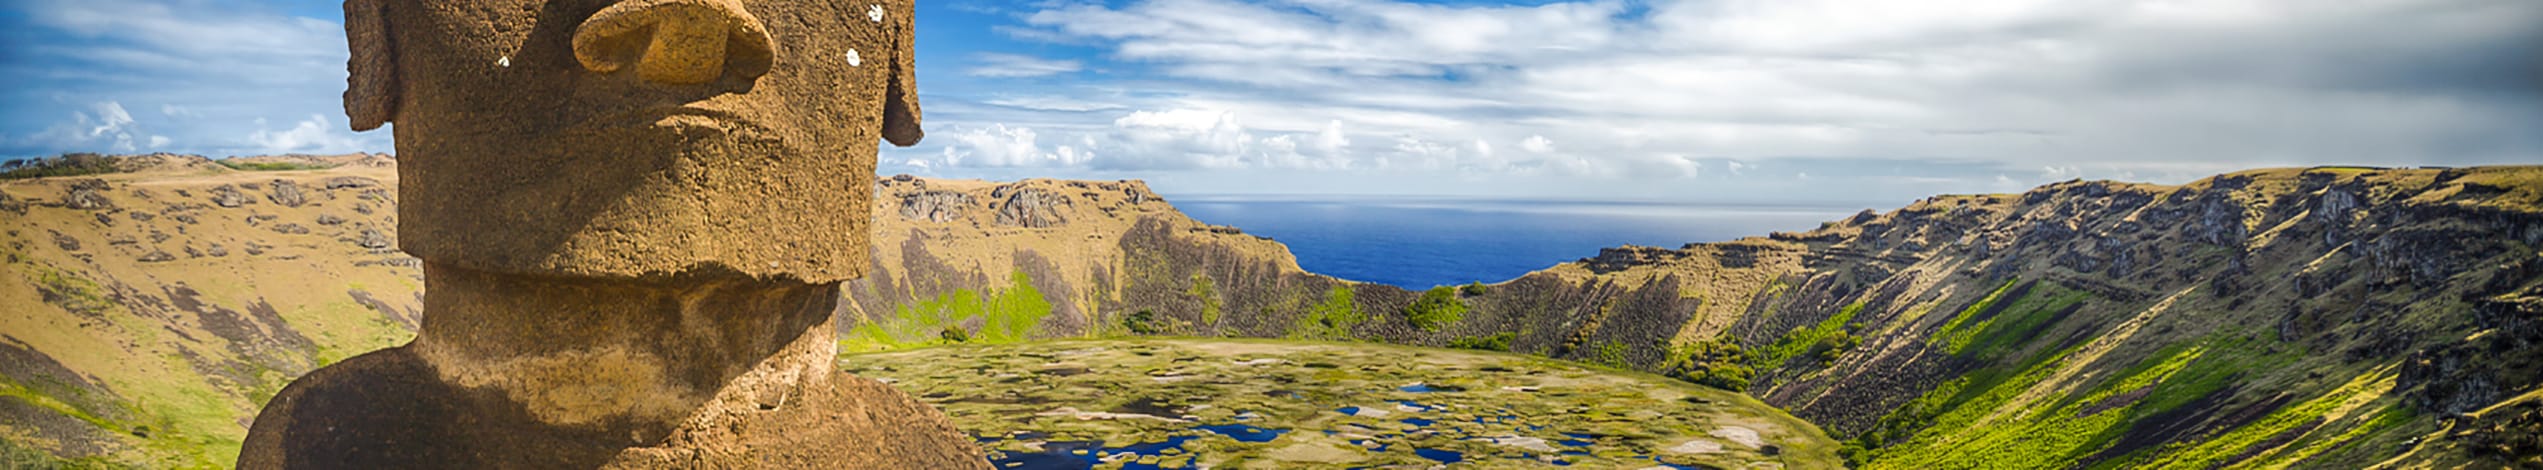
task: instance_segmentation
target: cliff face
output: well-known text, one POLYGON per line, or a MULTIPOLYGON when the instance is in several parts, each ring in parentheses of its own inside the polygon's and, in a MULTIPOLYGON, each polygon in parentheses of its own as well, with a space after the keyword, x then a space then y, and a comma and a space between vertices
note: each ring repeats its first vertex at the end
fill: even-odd
POLYGON ((2052 185, 2019 195, 1937 197, 1885 214, 1866 213, 1807 233, 1775 235, 1803 258, 1800 269, 1777 274, 1793 291, 1751 295, 1727 333, 1768 360, 1747 361, 1758 369, 1750 392, 1861 443, 1874 466, 1948 466, 1988 459, 2019 459, 2077 465, 2116 463, 2197 466, 2236 462, 2355 466, 2386 460, 2449 416, 2485 407, 2538 386, 2535 338, 2519 323, 2538 315, 2536 246, 2543 241, 2543 213, 2537 212, 2543 169, 2525 167, 2454 170, 2265 170, 2224 175, 2177 187, 2078 182, 2052 185), (1794 344, 1833 345, 1839 353, 1776 361, 1794 344), (1843 333, 1861 341, 1804 342, 1843 333))
MULTIPOLYGON (((2497 465, 2543 448, 2543 265, 2543 166, 2438 170, 2294 169, 2237 172, 2179 186, 2070 181, 2016 194, 1933 197, 1890 212, 1867 212, 1808 231, 1670 248, 1620 247, 1498 284, 1417 292, 1305 273, 1279 242, 1187 219, 1138 181, 975 181, 885 177, 875 183, 872 273, 848 285, 839 323, 844 350, 1108 335, 1293 337, 1512 350, 1658 373, 1751 393, 1854 442, 1857 463, 1876 468, 2163 466, 2293 463, 2300 467, 2497 465)), ((117 160, 129 173, 0 182, 0 388, 0 466, 59 457, 160 467, 226 463, 255 408, 291 377, 347 356, 407 341, 419 315, 420 269, 394 247, 394 160, 373 156, 265 159, 291 171, 243 171, 188 156, 117 160)))

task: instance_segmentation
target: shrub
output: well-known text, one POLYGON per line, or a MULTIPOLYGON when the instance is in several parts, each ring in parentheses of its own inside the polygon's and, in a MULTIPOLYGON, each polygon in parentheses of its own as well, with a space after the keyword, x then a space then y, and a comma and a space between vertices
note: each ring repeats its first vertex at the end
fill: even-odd
POLYGON ((1746 363, 1749 359, 1745 351, 1735 342, 1724 340, 1709 340, 1690 344, 1681 347, 1672 359, 1671 374, 1683 380, 1699 384, 1732 391, 1743 391, 1749 387, 1754 372, 1746 363))
POLYGON ((1681 378, 1691 382, 1720 389, 1737 392, 1744 392, 1751 384, 1753 371, 1744 365, 1736 364, 1720 364, 1716 366, 1700 370, 1681 378))
POLYGON ((1833 363, 1844 354, 1860 344, 1861 340, 1850 333, 1843 331, 1839 331, 1822 337, 1810 347, 1807 354, 1815 358, 1823 364, 1833 363))
POLYGON ((1349 286, 1336 285, 1327 290, 1324 300, 1311 307, 1307 315, 1299 319, 1290 335, 1301 338, 1336 340, 1353 339, 1353 330, 1366 319, 1365 313, 1360 310, 1355 300, 1355 295, 1349 286))
POLYGON ((1631 365, 1627 357, 1628 347, 1622 343, 1614 341, 1601 342, 1595 353, 1595 362, 1606 366, 1621 369, 1630 369, 1631 365))
POLYGON ((1860 440, 1845 441, 1837 453, 1846 461, 1848 468, 1860 468, 1868 464, 1873 454, 1871 447, 1867 446, 1860 440))
POLYGON ((330 165, 286 162, 240 162, 225 159, 216 161, 220 164, 235 170, 246 171, 290 171, 323 169, 330 168, 330 165))
POLYGON ((1199 299, 1203 305, 1201 320, 1201 325, 1216 325, 1221 317, 1223 306, 1214 280, 1210 277, 1203 274, 1196 273, 1192 277, 1193 284, 1186 294, 1199 299))
POLYGON ((92 153, 70 153, 58 157, 10 161, 0 165, 0 179, 17 179, 105 174, 118 172, 111 158, 92 153))
POLYGON ((1162 332, 1163 328, 1158 324, 1155 314, 1149 310, 1140 310, 1125 317, 1122 321, 1124 326, 1134 334, 1145 335, 1152 335, 1162 332))
POLYGON ((1488 291, 1488 287, 1480 282, 1474 282, 1464 286, 1460 290, 1461 294, 1467 296, 1478 296, 1485 295, 1488 291))
POLYGON ((1432 288, 1411 304, 1405 307, 1403 312, 1412 325, 1424 331, 1436 332, 1448 325, 1462 320, 1468 308, 1456 297, 1454 289, 1446 286, 1432 288))
POLYGON ((1503 332, 1497 334, 1481 337, 1471 337, 1459 338, 1452 341, 1449 346, 1453 348, 1499 351, 1507 352, 1511 350, 1511 344, 1515 337, 1515 332, 1503 332))

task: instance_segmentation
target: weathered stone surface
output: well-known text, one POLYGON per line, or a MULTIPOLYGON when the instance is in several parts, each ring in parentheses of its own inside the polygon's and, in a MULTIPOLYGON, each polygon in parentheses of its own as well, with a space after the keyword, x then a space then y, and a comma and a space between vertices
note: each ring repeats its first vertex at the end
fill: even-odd
POLYGON ((1040 188, 1023 188, 1010 191, 1006 188, 1000 188, 993 193, 993 197, 1004 197, 1003 201, 997 209, 996 222, 1002 225, 1010 225, 1034 228, 1043 228, 1057 226, 1067 222, 1060 212, 1061 208, 1072 204, 1066 196, 1040 188))
POLYGON ((328 190, 368 188, 376 187, 381 184, 377 179, 357 176, 339 176, 328 178, 324 183, 324 188, 328 190))
POLYGON ((927 438, 955 433, 939 414, 901 393, 871 380, 838 374, 791 391, 793 404, 717 418, 715 428, 680 428, 674 441, 658 446, 627 446, 596 430, 538 426, 535 418, 498 393, 462 388, 439 380, 431 366, 406 347, 364 354, 319 371, 289 387, 272 402, 242 452, 241 468, 969 468, 986 466, 965 464, 980 457, 927 438), (750 437, 728 446, 687 446, 702 437, 739 432, 750 437), (466 413, 480 423, 475 426, 400 426, 396 423, 431 422, 466 413), (341 432, 286 432, 265 430, 322 429, 335 425, 341 432), (418 443, 407 447, 362 446, 374 442, 418 443), (258 439, 291 434, 299 439, 258 439), (531 431, 501 431, 527 425, 531 431), (284 456, 302 457, 284 463, 284 456))
MULTIPOLYGON (((560 24, 537 8, 484 9, 473 2, 428 2, 369 19, 355 13, 347 26, 356 51, 348 107, 385 113, 354 119, 394 121, 400 158, 399 239, 404 249, 421 257, 488 271, 627 278, 666 275, 708 266, 757 277, 832 282, 853 278, 868 266, 866 239, 876 141, 912 144, 920 137, 913 71, 911 1, 801 4, 691 0, 622 1, 589 15, 594 23, 560 24), (656 60, 705 60, 714 53, 763 54, 715 31, 766 30, 770 59, 728 58, 722 67, 688 64, 721 74, 700 82, 662 83, 645 70, 656 60), (680 30, 681 40, 658 34, 649 42, 620 34, 657 23, 680 30), (727 47, 664 53, 660 48, 685 48, 690 40, 724 42, 727 47), (634 65, 613 69, 586 58, 609 58, 634 65), (656 8, 687 12, 661 18, 639 11, 656 8), (837 9, 816 14, 772 11, 784 9, 837 9), (376 93, 361 86, 370 83, 388 84, 376 93)), ((348 12, 376 7, 366 0, 348 4, 348 12)))
POLYGON ((289 207, 299 207, 307 203, 306 196, 298 184, 289 180, 277 179, 270 182, 271 189, 266 198, 273 203, 289 207))
POLYGON ((358 246, 371 249, 383 249, 388 248, 393 245, 393 241, 386 234, 375 228, 365 226, 361 228, 360 237, 357 241, 358 246))
POLYGON ((50 231, 53 241, 57 247, 65 251, 74 252, 79 251, 82 246, 77 238, 62 233, 58 231, 50 231))
POLYGON ((212 189, 210 199, 216 205, 227 208, 234 208, 243 206, 254 202, 235 186, 229 185, 222 185, 212 189))
POLYGON ((1127 203, 1134 206, 1144 204, 1153 201, 1163 201, 1161 197, 1147 190, 1143 184, 1124 184, 1120 187, 1122 192, 1127 198, 1127 203))
POLYGON ((962 212, 969 209, 974 203, 974 199, 969 195, 959 191, 924 191, 903 196, 900 206, 899 213, 905 218, 912 220, 934 222, 946 222, 960 217, 962 212))
MULTIPOLYGON (((920 138, 912 59, 913 3, 851 4, 700 0, 639 0, 557 8, 490 8, 477 2, 346 2, 351 75, 345 104, 356 131, 396 122, 400 196, 393 202, 375 182, 328 180, 328 189, 363 188, 354 211, 370 215, 372 202, 397 208, 398 236, 361 224, 353 243, 376 250, 398 244, 411 255, 379 263, 424 263, 424 311, 413 343, 352 358, 299 378, 268 402, 251 428, 238 463, 243 468, 988 468, 976 446, 935 411, 888 386, 835 372, 834 313, 841 283, 865 270, 875 141, 912 145, 920 138)), ((275 179, 269 201, 292 208, 307 203, 296 182, 275 179)), ((213 202, 234 208, 236 188, 222 186, 213 202)), ((307 233, 298 223, 280 223, 275 232, 307 233)))
POLYGON ((90 210, 103 210, 115 208, 113 201, 103 195, 111 186, 103 180, 94 178, 75 181, 67 186, 63 201, 64 206, 71 209, 90 210))
POLYGON ((366 354, 303 376, 270 401, 251 430, 239 463, 248 468, 986 468, 975 446, 933 410, 888 386, 831 370, 836 351, 830 318, 837 286, 695 277, 651 285, 588 279, 535 279, 435 265, 427 267, 426 314, 419 339, 408 345, 366 354), (519 312, 589 312, 575 315, 523 316, 519 312))

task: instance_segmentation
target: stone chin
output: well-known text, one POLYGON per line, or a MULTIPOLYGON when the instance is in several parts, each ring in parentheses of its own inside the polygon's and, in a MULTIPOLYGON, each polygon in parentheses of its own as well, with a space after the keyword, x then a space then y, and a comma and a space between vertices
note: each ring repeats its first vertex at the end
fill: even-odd
POLYGON ((397 127, 403 161, 399 226, 402 249, 422 259, 475 270, 514 274, 642 280, 701 275, 827 283, 858 278, 866 264, 864 239, 874 161, 871 130, 841 141, 870 143, 865 146, 831 145, 718 112, 673 109, 641 111, 627 116, 604 117, 546 134, 519 138, 408 139, 408 126, 397 127))

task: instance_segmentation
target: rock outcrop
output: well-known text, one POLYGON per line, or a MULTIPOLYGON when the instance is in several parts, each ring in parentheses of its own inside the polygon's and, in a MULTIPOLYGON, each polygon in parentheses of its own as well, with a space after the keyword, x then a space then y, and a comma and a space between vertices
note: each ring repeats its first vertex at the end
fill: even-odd
POLYGON ((991 198, 1001 200, 996 209, 996 224, 1031 228, 1047 228, 1067 223, 1062 211, 1072 205, 1067 196, 1041 188, 1002 188, 992 192, 991 198))
POLYGON ((393 247, 393 241, 383 232, 375 228, 365 226, 361 228, 356 244, 364 248, 378 250, 393 247))
POLYGON ((950 191, 922 191, 901 196, 899 215, 910 220, 941 223, 954 220, 974 204, 973 198, 968 194, 950 191))
POLYGON ((380 182, 375 179, 357 176, 339 176, 329 178, 324 181, 323 187, 328 190, 373 188, 380 186, 380 182))
POLYGON ((308 202, 299 185, 290 180, 277 179, 272 181, 267 185, 271 188, 267 198, 270 202, 287 207, 300 207, 308 202))
POLYGON ((217 206, 227 208, 235 208, 244 206, 253 202, 245 193, 234 186, 225 184, 211 189, 210 201, 217 206))
POLYGON ((64 194, 62 201, 65 207, 80 210, 107 210, 112 209, 116 206, 104 193, 111 187, 106 181, 98 179, 82 179, 69 184, 64 194))

